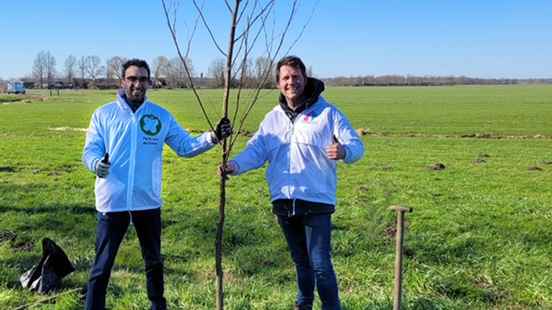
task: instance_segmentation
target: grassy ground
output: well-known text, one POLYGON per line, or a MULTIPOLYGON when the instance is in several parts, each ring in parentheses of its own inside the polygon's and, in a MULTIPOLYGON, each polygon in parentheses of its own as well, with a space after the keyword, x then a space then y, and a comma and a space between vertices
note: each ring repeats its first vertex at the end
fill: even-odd
MULTIPOLYGON (((391 303, 394 251, 392 234, 393 214, 386 209, 393 204, 405 204, 414 208, 414 212, 407 215, 405 278, 406 306, 410 309, 552 309, 551 243, 552 159, 552 86, 474 86, 466 87, 376 88, 330 88, 325 95, 349 116, 354 126, 370 132, 363 137, 367 151, 365 158, 353 166, 339 165, 338 209, 334 216, 335 228, 333 235, 334 262, 340 283, 342 301, 345 309, 390 309, 391 303), (447 167, 439 171, 427 168, 438 161, 447 167)), ((9 309, 45 298, 21 289, 17 277, 40 259, 40 238, 50 237, 66 250, 78 270, 66 279, 60 297, 36 307, 44 309, 79 309, 83 307, 78 293, 70 290, 84 286, 94 251, 95 219, 93 189, 94 178, 79 161, 90 114, 101 104, 112 100, 115 91, 65 92, 59 97, 48 97, 46 93, 35 93, 26 97, 0 96, 0 275, 0 309, 9 309)), ((214 176, 219 155, 216 149, 194 159, 180 159, 166 149, 164 172, 163 250, 166 264, 166 296, 173 309, 214 309, 214 241, 217 212, 218 179, 214 176)), ((230 180, 225 237, 226 307, 230 309, 290 309, 295 293, 292 264, 283 239, 271 213, 268 194, 262 169, 230 180)), ((135 232, 131 229, 119 252, 108 292, 108 304, 113 309, 143 309, 148 307, 142 261, 135 232)), ((152 91, 151 98, 169 109, 184 126, 194 131, 207 130, 206 124, 188 91, 152 91)), ((253 131, 266 112, 272 108, 277 92, 264 92, 245 129, 253 131)), ((214 116, 219 110, 220 91, 204 91, 208 111, 214 116)), ((247 140, 243 137, 236 146, 239 151, 247 140)))

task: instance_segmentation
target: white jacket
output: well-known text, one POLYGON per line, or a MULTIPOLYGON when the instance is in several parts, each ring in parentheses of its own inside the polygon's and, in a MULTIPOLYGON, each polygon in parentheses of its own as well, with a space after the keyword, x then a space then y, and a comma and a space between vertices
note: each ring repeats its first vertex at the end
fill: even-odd
POLYGON ((258 130, 241 153, 234 158, 234 163, 238 169, 235 174, 240 174, 252 169, 260 168, 267 160, 269 164, 266 174, 266 178, 269 185, 272 201, 279 199, 298 199, 335 205, 336 201, 336 161, 328 159, 325 153, 326 146, 332 144, 334 135, 346 150, 345 163, 351 163, 360 159, 365 151, 362 141, 345 116, 335 107, 320 97, 317 101, 298 115, 293 123, 279 104, 266 115, 258 130))
POLYGON ((212 148, 213 144, 209 133, 205 133, 197 137, 192 137, 179 125, 171 114, 161 107, 147 100, 133 113, 123 97, 118 96, 116 101, 105 105, 96 110, 92 116, 87 133, 82 159, 85 165, 90 171, 95 172, 96 163, 102 159, 107 151, 111 163, 110 172, 107 178, 96 178, 95 188, 96 200, 96 209, 101 212, 140 210, 160 208, 162 204, 161 194, 162 162, 163 147, 166 142, 179 156, 190 157, 197 155, 212 148))

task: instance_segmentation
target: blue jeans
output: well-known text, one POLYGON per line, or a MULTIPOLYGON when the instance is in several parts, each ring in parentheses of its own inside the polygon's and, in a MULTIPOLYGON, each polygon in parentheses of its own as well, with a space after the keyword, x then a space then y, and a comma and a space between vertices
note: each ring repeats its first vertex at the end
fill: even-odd
POLYGON ((163 296, 164 292, 163 267, 162 257, 160 252, 161 220, 161 213, 159 209, 125 212, 97 213, 96 242, 96 253, 95 260, 91 269, 87 289, 85 309, 90 310, 105 310, 105 301, 106 291, 112 268, 119 247, 131 221, 134 225, 140 243, 142 255, 145 262, 145 266, 147 282, 147 293, 152 305, 150 309, 166 309, 166 302, 163 296))
POLYGON ((324 310, 341 310, 337 282, 331 259, 331 214, 319 214, 305 213, 301 215, 295 215, 290 217, 286 215, 278 215, 278 221, 286 238, 291 255, 296 268, 297 285, 298 289, 296 305, 308 309, 312 306, 314 298, 314 289, 316 287, 324 310))

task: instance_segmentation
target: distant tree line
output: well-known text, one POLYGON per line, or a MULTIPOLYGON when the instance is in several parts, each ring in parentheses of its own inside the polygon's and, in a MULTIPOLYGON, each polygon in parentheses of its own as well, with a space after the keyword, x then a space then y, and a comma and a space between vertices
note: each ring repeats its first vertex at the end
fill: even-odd
MULTIPOLYGON (((22 79, 27 88, 118 88, 121 78, 122 66, 128 58, 120 56, 114 56, 108 59, 103 63, 99 56, 92 55, 78 57, 71 55, 66 58, 63 64, 63 69, 58 71, 56 67, 56 58, 48 51, 40 51, 34 59, 32 70, 32 75, 22 79)), ((150 62, 153 87, 158 88, 190 88, 189 82, 186 76, 185 67, 178 57, 169 58, 165 56, 158 56, 150 62)), ((225 63, 223 59, 216 59, 211 62, 206 75, 204 73, 196 74, 191 58, 186 58, 186 63, 194 79, 194 84, 200 87, 220 88, 224 86, 224 67, 225 63)), ((245 72, 243 86, 248 87, 257 87, 257 81, 262 81, 265 72, 273 70, 269 58, 259 57, 236 69, 245 72)), ((271 79, 264 83, 263 87, 268 88, 275 87, 274 83, 271 79)), ((239 81, 232 81, 237 85, 239 81)))
POLYGON ((324 79, 327 86, 355 86, 359 87, 370 86, 433 86, 456 85, 498 85, 521 84, 552 84, 552 79, 494 79, 474 78, 462 76, 420 76, 384 75, 378 76, 366 75, 368 76, 344 77, 337 77, 324 79))
MULTIPOLYGON (((38 53, 33 61, 32 75, 22 79, 27 88, 118 88, 121 78, 122 65, 128 58, 120 56, 114 56, 103 62, 99 56, 91 55, 78 57, 70 55, 65 59, 61 70, 56 69, 56 58, 48 51, 43 50, 38 53)), ((552 79, 492 79, 474 78, 462 76, 439 76, 387 75, 376 76, 371 75, 363 76, 343 76, 323 79, 328 86, 427 86, 454 85, 496 85, 519 84, 552 84, 552 79)), ((158 88, 190 88, 186 75, 184 66, 178 57, 159 56, 150 61, 153 87, 158 88)), ((256 87, 263 78, 268 69, 270 78, 263 83, 262 88, 275 88, 275 83, 272 77, 273 65, 268 58, 260 57, 253 60, 249 60, 234 70, 244 72, 242 84, 245 87, 256 87)), ((208 67, 207 74, 195 72, 191 58, 186 58, 187 66, 191 72, 194 84, 198 87, 215 88, 220 88, 224 86, 224 70, 225 62, 222 58, 213 60, 208 67)), ((313 76, 312 67, 308 67, 306 75, 313 76)), ((240 81, 232 81, 235 86, 240 81)))

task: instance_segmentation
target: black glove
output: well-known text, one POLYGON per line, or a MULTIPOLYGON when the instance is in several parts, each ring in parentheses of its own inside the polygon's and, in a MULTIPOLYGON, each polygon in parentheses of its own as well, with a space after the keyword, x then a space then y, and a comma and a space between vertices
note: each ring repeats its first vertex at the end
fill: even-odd
POLYGON ((98 161, 96 165, 96 175, 101 178, 105 178, 108 176, 110 167, 109 157, 108 153, 106 153, 101 161, 98 161))
POLYGON ((231 123, 229 119, 225 117, 223 117, 219 122, 216 127, 215 132, 215 136, 218 142, 229 136, 232 134, 232 128, 231 123))

